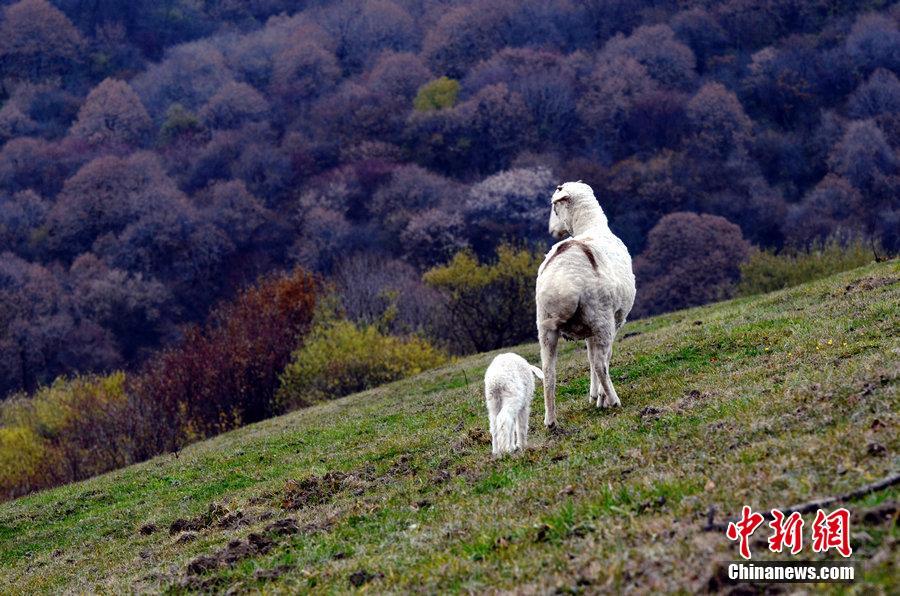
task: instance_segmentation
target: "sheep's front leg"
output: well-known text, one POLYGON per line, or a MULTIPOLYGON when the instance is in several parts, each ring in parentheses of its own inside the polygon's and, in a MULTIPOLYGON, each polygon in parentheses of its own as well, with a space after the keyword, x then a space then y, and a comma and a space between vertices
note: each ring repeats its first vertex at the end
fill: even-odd
POLYGON ((545 329, 541 328, 539 341, 540 339, 542 367, 544 378, 544 391, 545 413, 544 422, 547 427, 554 427, 556 423, 555 392, 556 388, 556 377, 557 349, 559 334, 555 329, 545 329))

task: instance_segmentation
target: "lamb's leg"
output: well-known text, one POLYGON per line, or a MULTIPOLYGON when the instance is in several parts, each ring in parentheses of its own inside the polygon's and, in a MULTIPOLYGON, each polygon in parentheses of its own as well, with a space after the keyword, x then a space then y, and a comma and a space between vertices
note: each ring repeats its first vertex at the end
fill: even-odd
POLYGON ((499 451, 497 433, 497 423, 496 421, 498 413, 500 409, 500 404, 498 400, 490 399, 487 400, 487 406, 489 418, 489 423, 492 442, 492 454, 497 455, 499 451))
POLYGON ((542 368, 544 376, 544 390, 545 412, 544 422, 547 427, 553 427, 556 423, 556 413, 555 402, 556 380, 557 348, 559 334, 557 330, 541 328, 539 332, 539 338, 541 349, 542 368))
POLYGON ((492 442, 492 454, 496 455, 498 452, 497 442, 496 427, 496 417, 495 413, 489 410, 489 423, 492 442))
POLYGON ((517 426, 518 432, 518 436, 517 441, 518 445, 518 449, 524 451, 527 446, 527 440, 529 420, 529 412, 527 408, 522 408, 518 414, 518 422, 517 426))

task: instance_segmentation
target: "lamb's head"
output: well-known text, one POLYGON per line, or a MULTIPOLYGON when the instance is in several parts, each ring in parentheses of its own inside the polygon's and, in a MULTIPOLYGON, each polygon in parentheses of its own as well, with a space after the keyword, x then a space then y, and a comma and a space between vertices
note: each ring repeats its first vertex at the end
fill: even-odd
POLYGON ((549 224, 549 232, 554 238, 561 239, 568 235, 574 235, 574 219, 573 214, 579 210, 589 206, 591 210, 600 208, 590 186, 582 182, 567 182, 558 186, 551 199, 551 210, 549 224))

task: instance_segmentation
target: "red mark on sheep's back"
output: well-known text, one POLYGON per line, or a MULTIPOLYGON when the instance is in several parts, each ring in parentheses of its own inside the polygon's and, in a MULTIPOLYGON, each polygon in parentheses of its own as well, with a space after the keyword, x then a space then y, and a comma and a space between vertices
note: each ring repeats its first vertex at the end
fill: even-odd
POLYGON ((576 246, 580 247, 585 255, 588 259, 593 269, 597 272, 598 268, 596 258, 591 250, 589 246, 577 240, 569 239, 559 244, 554 252, 547 261, 548 266, 556 257, 573 247, 576 246))

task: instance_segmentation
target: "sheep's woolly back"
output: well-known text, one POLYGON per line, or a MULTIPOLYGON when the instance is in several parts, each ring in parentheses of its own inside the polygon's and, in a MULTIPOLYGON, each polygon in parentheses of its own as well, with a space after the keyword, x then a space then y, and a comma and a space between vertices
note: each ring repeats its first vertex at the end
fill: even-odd
POLYGON ((522 357, 514 353, 504 353, 495 357, 489 366, 485 374, 485 399, 499 399, 505 404, 508 399, 517 399, 522 397, 530 401, 534 391, 534 375, 543 378, 543 374, 541 370, 531 365, 522 357))

